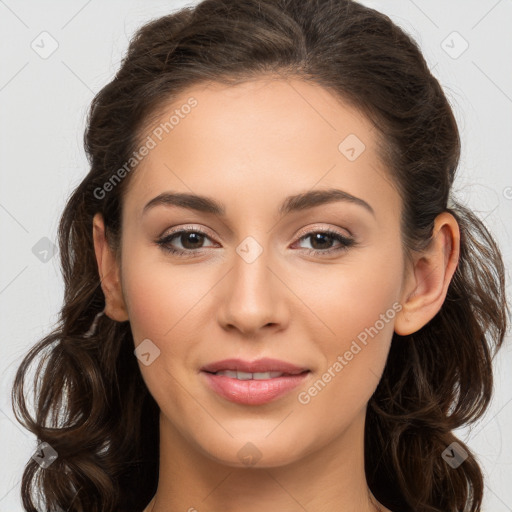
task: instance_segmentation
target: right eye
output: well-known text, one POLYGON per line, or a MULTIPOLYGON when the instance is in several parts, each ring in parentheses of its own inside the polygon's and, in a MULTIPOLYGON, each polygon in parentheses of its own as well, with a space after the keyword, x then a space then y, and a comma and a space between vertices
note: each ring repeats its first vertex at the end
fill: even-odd
POLYGON ((178 256, 185 256, 189 257, 193 255, 192 253, 197 252, 202 249, 201 245, 205 238, 209 238, 207 234, 201 230, 197 229, 192 230, 188 229, 189 230, 182 229, 170 233, 155 242, 165 251, 178 256), (173 239, 177 239, 183 247, 177 248, 172 245, 173 239))

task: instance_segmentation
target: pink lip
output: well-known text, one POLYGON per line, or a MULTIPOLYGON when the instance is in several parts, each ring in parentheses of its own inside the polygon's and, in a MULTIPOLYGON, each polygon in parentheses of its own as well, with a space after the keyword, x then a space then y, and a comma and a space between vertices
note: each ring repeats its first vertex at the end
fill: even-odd
POLYGON ((237 403, 251 405, 260 405, 272 401, 289 392, 303 382, 310 372, 307 368, 302 368, 287 362, 268 358, 265 358, 250 362, 237 359, 228 359, 209 364, 201 368, 201 373, 212 390, 228 400, 237 403), (224 370, 239 371, 251 373, 276 371, 287 374, 277 378, 258 380, 240 380, 223 375, 215 375, 214 372, 224 370))
POLYGON ((227 359, 209 364, 206 365, 201 368, 202 371, 213 373, 224 370, 240 371, 252 373, 260 372, 277 371, 293 375, 301 373, 309 369, 297 366, 287 362, 275 359, 267 358, 262 358, 251 362, 238 359, 227 359))
POLYGON ((207 383, 214 391, 228 400, 236 403, 250 405, 260 405, 271 401, 289 392, 303 382, 310 372, 307 372, 296 375, 290 375, 270 379, 256 380, 240 380, 222 375, 217 375, 203 371, 200 373, 205 376, 207 383))

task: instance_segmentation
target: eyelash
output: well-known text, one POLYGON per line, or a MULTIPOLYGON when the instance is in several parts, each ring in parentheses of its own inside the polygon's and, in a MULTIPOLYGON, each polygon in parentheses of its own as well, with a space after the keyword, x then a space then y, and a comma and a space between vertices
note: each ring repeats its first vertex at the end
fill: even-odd
MULTIPOLYGON (((306 239, 316 234, 327 235, 337 241, 340 242, 341 246, 332 248, 326 250, 308 249, 304 249, 308 255, 323 255, 345 251, 350 247, 356 245, 356 241, 352 238, 346 237, 335 231, 327 229, 325 230, 317 230, 311 231, 300 237, 298 241, 306 239)), ((169 245, 171 240, 184 234, 189 234, 193 233, 203 235, 208 238, 211 238, 204 231, 197 229, 185 229, 169 233, 168 235, 157 240, 156 242, 165 252, 170 253, 178 257, 194 257, 194 253, 200 252, 202 248, 196 250, 192 249, 180 250, 182 249, 176 249, 169 245)))

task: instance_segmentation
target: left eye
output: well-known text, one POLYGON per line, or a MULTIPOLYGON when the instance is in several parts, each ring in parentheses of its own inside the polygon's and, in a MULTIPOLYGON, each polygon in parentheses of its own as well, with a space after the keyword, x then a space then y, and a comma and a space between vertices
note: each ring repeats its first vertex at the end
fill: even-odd
POLYGON ((325 231, 314 231, 302 236, 299 240, 303 240, 310 239, 312 244, 320 247, 320 249, 314 248, 308 250, 309 252, 316 253, 322 252, 323 253, 329 253, 346 249, 355 243, 354 239, 346 237, 334 231, 327 230, 325 231), (333 240, 339 242, 339 247, 334 247, 331 246, 333 240), (326 248, 326 239, 329 246, 326 248))
MULTIPOLYGON (((182 230, 171 233, 155 242, 165 251, 180 256, 193 256, 194 252, 199 252, 202 248, 202 243, 206 239, 210 239, 207 234, 199 230, 182 230), (180 240, 182 248, 175 248, 171 243, 174 239, 180 240)), ((304 240, 311 239, 311 243, 320 248, 304 248, 308 254, 323 254, 345 250, 356 243, 354 239, 344 236, 337 232, 329 230, 317 230, 308 233, 299 238, 299 242, 304 240), (340 244, 336 247, 332 247, 333 240, 340 244)))

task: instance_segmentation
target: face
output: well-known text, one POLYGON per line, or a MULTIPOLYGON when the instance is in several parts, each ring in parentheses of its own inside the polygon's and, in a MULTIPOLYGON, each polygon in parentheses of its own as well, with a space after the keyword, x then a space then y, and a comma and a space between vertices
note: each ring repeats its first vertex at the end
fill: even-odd
POLYGON ((366 405, 378 383, 386 361, 403 288, 404 265, 400 228, 401 201, 377 155, 375 130, 367 119, 320 87, 297 80, 263 79, 234 86, 211 84, 189 89, 171 105, 161 121, 165 122, 178 110, 171 129, 148 132, 155 143, 132 176, 123 205, 121 259, 122 291, 136 346, 144 342, 145 363, 140 363, 143 378, 161 410, 161 425, 174 440, 226 465, 243 466, 241 449, 257 452, 262 467, 289 464, 310 453, 330 448, 364 419, 366 405), (236 359, 248 362, 270 357, 308 371, 296 376, 236 375, 251 381, 207 373, 201 369, 221 360, 236 359), (161 195, 178 193, 206 196, 211 203, 188 200, 177 204, 176 198, 151 201, 161 195))

